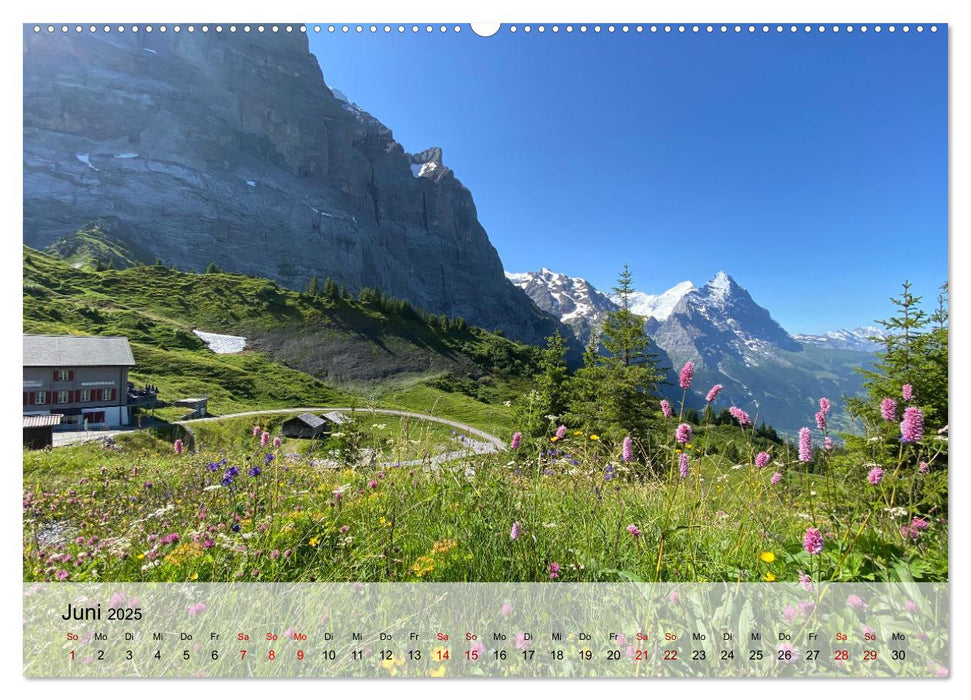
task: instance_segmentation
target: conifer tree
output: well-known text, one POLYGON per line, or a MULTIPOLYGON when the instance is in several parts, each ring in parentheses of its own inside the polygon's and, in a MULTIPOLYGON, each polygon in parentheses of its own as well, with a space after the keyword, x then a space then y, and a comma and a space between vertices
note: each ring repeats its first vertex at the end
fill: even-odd
POLYGON ((562 336, 558 330, 552 335, 545 339, 547 344, 543 352, 540 362, 542 373, 539 377, 539 388, 545 402, 547 415, 561 416, 565 413, 567 397, 566 390, 566 384, 568 377, 568 368, 565 361, 566 347, 562 336))

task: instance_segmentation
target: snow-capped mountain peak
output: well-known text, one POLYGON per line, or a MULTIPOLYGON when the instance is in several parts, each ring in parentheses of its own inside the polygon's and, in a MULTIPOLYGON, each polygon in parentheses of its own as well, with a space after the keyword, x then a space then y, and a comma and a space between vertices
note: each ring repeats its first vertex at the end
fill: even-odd
MULTIPOLYGON (((697 288, 689 281, 683 281, 661 294, 655 295, 646 294, 642 292, 635 292, 630 296, 631 312, 649 318, 655 318, 659 320, 666 320, 683 297, 697 288)), ((614 301, 619 302, 615 296, 614 301)))
POLYGON ((873 326, 866 326, 853 329, 840 329, 819 334, 794 334, 793 337, 799 342, 830 349, 849 350, 855 350, 871 352, 881 349, 881 344, 872 338, 886 338, 886 330, 873 326))

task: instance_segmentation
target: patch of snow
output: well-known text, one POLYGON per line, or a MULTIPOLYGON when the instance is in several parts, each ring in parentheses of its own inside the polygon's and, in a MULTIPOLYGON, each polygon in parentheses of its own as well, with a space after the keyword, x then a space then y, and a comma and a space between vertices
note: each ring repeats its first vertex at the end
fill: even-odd
POLYGON ((431 176, 439 167, 435 162, 429 162, 421 165, 419 172, 419 177, 431 176))
POLYGON ((515 273, 506 271, 504 273, 507 279, 516 284, 530 280, 531 274, 529 273, 515 273))
POLYGON ((82 266, 82 262, 77 262, 73 264, 72 263, 72 268, 76 269, 80 269, 82 266))
POLYGON ((252 180, 246 180, 246 184, 251 187, 256 187, 256 182, 252 180))
POLYGON ((77 160, 87 165, 91 169, 95 171, 99 170, 91 163, 89 154, 80 154, 79 152, 76 156, 77 160))
POLYGON ((410 163, 410 169, 414 177, 420 177, 421 165, 416 163, 410 163))
MULTIPOLYGON (((637 315, 654 318, 660 321, 666 320, 683 297, 690 292, 696 289, 692 282, 685 281, 658 295, 649 295, 642 292, 634 292, 631 296, 631 311, 637 315)), ((614 302, 618 300, 613 297, 614 302)))
POLYGON ((116 159, 131 159, 139 157, 137 153, 126 152, 124 153, 117 154, 113 157, 116 159))
POLYGON ((192 332, 203 340, 212 351, 217 354, 232 354, 240 352, 245 348, 247 339, 243 337, 205 332, 196 329, 192 332))

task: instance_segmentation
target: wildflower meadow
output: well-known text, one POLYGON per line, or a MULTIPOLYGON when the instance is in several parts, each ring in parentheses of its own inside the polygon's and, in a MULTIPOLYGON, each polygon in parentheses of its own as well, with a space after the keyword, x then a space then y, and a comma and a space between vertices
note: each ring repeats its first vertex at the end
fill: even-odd
MULTIPOLYGON (((416 426, 376 424, 356 415, 360 439, 377 445, 365 463, 334 436, 308 449, 307 441, 282 438, 276 424, 237 422, 207 443, 188 433, 137 434, 107 446, 97 443, 24 454, 24 578, 29 581, 520 581, 574 582, 789 581, 809 586, 823 581, 939 581, 947 579, 947 428, 927 423, 914 389, 906 385, 874 405, 880 416, 866 435, 836 441, 826 428, 831 401, 821 396, 818 412, 793 442, 763 443, 744 408, 729 406, 735 425, 715 426, 708 417, 693 425, 665 401, 655 427, 642 435, 612 439, 561 423, 539 436, 509 435, 507 449, 490 454, 467 452, 440 464, 427 457, 401 461, 403 443, 414 457, 416 426)), ((441 446, 467 444, 467 437, 439 431, 428 439, 441 446)), ((685 390, 692 380, 690 362, 680 374, 685 390)), ((717 386, 708 393, 709 404, 719 401, 717 386)))

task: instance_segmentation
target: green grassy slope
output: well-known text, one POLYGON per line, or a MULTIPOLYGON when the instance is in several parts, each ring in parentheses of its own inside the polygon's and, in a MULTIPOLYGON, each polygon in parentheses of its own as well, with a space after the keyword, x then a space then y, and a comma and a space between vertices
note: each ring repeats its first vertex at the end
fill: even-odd
MULTIPOLYGON (((208 393, 212 412, 225 414, 236 410, 343 403, 403 391, 413 397, 415 385, 432 381, 417 394, 430 399, 460 392, 441 404, 463 406, 463 417, 504 413, 503 402, 515 395, 535 366, 538 351, 485 331, 385 303, 323 298, 287 290, 265 280, 225 273, 193 274, 158 266, 140 266, 99 272, 85 269, 26 247, 24 251, 23 312, 25 333, 125 335, 130 339, 137 365, 132 374, 133 382, 158 384, 165 399, 208 393), (216 355, 193 333, 194 329, 247 337, 246 351, 233 355, 216 355)), ((431 408, 412 401, 390 401, 411 408, 431 408)))

